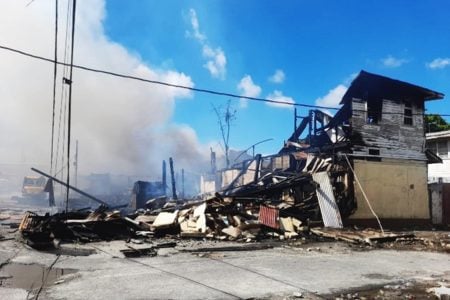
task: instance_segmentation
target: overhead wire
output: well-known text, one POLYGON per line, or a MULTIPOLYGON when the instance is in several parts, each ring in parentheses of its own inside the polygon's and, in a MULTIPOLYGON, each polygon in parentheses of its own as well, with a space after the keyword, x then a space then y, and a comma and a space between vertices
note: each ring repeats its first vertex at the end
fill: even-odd
POLYGON ((58 58, 57 53, 58 55, 58 4, 58 0, 55 0, 55 26, 54 53, 55 61, 54 65, 53 84, 53 94, 52 117, 51 138, 50 171, 50 175, 53 171, 53 164, 54 144, 54 137, 55 117, 56 95, 56 88, 57 70, 58 64, 56 63, 58 58))
MULTIPOLYGON (((253 101, 265 102, 269 103, 278 104, 282 104, 290 106, 294 106, 314 108, 327 109, 333 110, 337 110, 340 108, 333 107, 321 106, 298 103, 285 101, 280 101, 271 99, 252 97, 225 92, 217 91, 209 89, 198 88, 174 84, 166 82, 155 80, 148 79, 140 77, 122 74, 110 71, 103 70, 74 64, 72 68, 99 73, 100 73, 117 77, 135 80, 144 82, 166 86, 176 88, 190 90, 196 92, 206 93, 215 95, 224 96, 232 98, 245 99, 253 101)), ((45 61, 54 63, 54 60, 33 54, 20 50, 1 45, 0 44, 0 49, 2 49, 17 53, 26 56, 45 61)), ((57 64, 68 66, 70 66, 70 64, 63 62, 57 62, 57 64)))
MULTIPOLYGON (((188 90, 196 92, 205 93, 233 98, 270 103, 274 104, 301 107, 321 109, 332 110, 338 110, 341 108, 334 107, 314 105, 284 101, 280 101, 271 99, 252 97, 208 89, 191 87, 187 86, 179 85, 161 81, 148 79, 140 77, 122 74, 114 72, 73 64, 73 68, 122 78, 134 80, 170 87, 188 90)), ((55 60, 33 54, 24 51, 1 45, 0 44, 0 49, 2 49, 26 56, 44 61, 50 62, 54 63, 55 60)), ((445 117, 450 117, 450 114, 444 114, 433 113, 425 115, 437 115, 445 117)), ((70 64, 63 62, 55 62, 60 65, 70 66, 70 64)), ((404 113, 388 112, 390 114, 402 114, 404 113)), ((420 113, 415 115, 421 115, 420 113)))

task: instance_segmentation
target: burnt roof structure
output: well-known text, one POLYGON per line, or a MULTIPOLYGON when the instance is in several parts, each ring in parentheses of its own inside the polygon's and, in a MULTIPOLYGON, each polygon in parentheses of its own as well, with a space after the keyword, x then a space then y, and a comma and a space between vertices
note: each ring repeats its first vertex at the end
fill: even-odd
POLYGON ((371 73, 362 70, 353 81, 341 100, 340 104, 344 104, 351 100, 354 97, 363 99, 369 95, 372 98, 377 98, 386 97, 390 99, 407 98, 418 101, 426 101, 442 99, 444 98, 444 94, 422 87, 402 81, 371 73))

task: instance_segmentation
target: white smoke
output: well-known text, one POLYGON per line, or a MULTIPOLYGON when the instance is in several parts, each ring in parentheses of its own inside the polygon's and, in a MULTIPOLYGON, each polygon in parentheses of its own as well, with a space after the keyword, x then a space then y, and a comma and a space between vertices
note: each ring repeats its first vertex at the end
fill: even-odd
MULTIPOLYGON (((124 174, 149 174, 160 171, 161 160, 173 155, 177 168, 198 168, 208 161, 209 148, 201 146, 194 130, 186 125, 176 125, 171 120, 176 102, 193 97, 189 91, 166 87, 74 69, 72 111, 72 146, 78 139, 80 148, 79 161, 79 173, 100 172, 110 172, 124 174)), ((1 71, 0 76, 0 163, 40 163, 49 164, 50 158, 52 95, 53 64, 48 63, 0 50, 1 71)), ((105 35, 103 23, 105 16, 105 0, 78 1, 74 58, 74 63, 140 77, 187 86, 195 86, 189 76, 176 70, 158 69, 146 65, 138 55, 131 52, 105 35)), ((54 27, 54 1, 34 1, 28 6, 29 0, 0 0, 0 45, 9 46, 53 59, 54 27)), ((65 24, 61 20, 59 38, 60 44, 59 53, 62 60, 65 31, 65 24)), ((60 1, 60 20, 66 17, 67 1, 60 1)), ((57 103, 61 100, 61 77, 62 67, 59 67, 57 103)), ((58 131, 59 104, 57 105, 55 131, 58 131)))

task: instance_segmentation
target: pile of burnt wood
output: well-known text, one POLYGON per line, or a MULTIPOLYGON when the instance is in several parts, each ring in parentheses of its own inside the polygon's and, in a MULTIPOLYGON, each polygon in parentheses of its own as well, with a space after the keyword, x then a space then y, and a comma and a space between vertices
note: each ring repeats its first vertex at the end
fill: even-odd
POLYGON ((303 166, 301 171, 276 171, 264 173, 256 180, 246 184, 231 184, 228 189, 205 200, 177 201, 169 200, 163 197, 149 200, 146 209, 140 209, 124 216, 118 211, 110 211, 106 206, 102 205, 94 211, 77 211, 52 215, 39 216, 30 212, 25 215, 20 226, 20 230, 25 240, 35 247, 58 243, 60 241, 76 241, 85 242, 102 240, 161 237, 166 235, 183 238, 207 238, 225 240, 257 240, 268 237, 292 238, 305 233, 311 224, 338 227, 342 227, 341 214, 350 212, 348 192, 348 175, 345 169, 330 161, 313 159, 303 166))

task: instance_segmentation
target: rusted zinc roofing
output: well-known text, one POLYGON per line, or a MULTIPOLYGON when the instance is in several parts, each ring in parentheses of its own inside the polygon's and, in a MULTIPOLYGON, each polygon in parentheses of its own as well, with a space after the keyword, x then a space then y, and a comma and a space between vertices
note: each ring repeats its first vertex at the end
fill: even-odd
POLYGON ((424 101, 435 100, 444 98, 444 94, 435 91, 402 81, 371 73, 362 70, 353 81, 341 100, 340 104, 344 104, 354 97, 363 99, 367 97, 374 99, 380 98, 377 96, 390 97, 392 98, 389 100, 394 100, 407 98, 414 101, 424 101))

